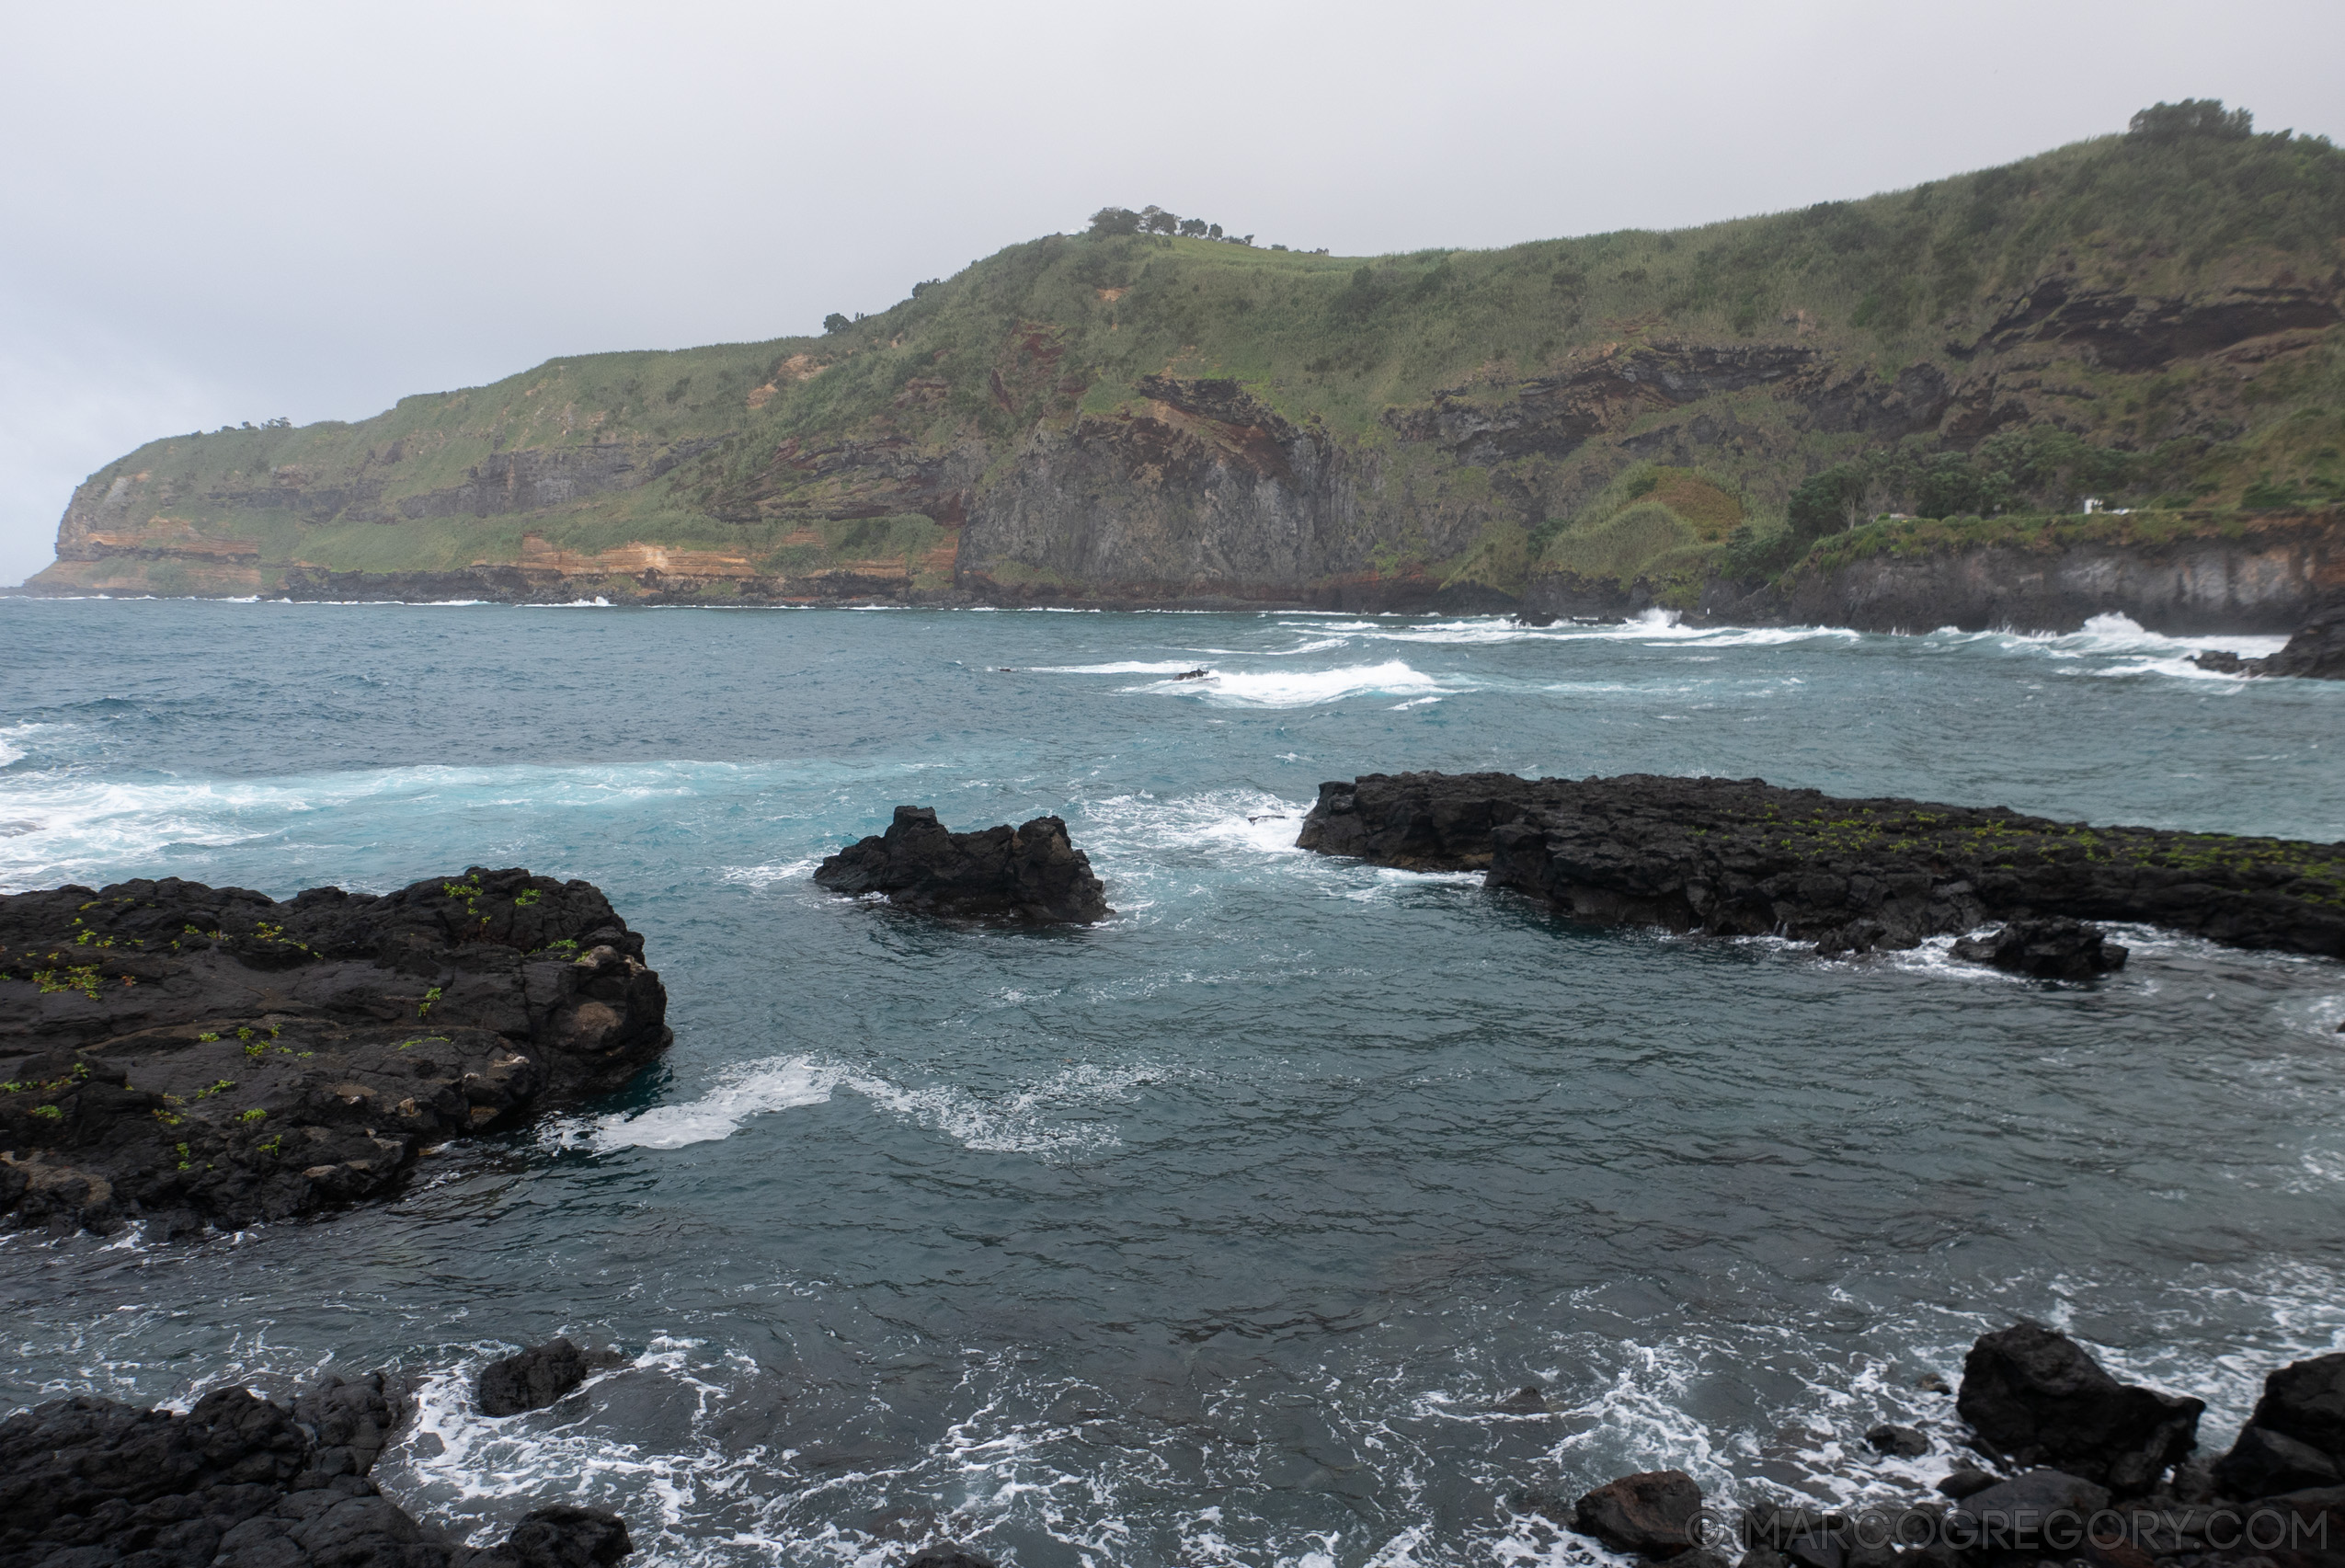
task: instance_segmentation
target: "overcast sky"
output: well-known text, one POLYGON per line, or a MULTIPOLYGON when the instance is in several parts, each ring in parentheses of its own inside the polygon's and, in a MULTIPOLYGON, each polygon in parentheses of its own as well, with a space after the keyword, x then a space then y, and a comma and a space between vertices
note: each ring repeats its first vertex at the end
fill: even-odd
POLYGON ((2259 125, 2345 136, 2345 6, 2335 0, 1936 4, 1298 4, 1042 5, 651 3, 123 4, 0 0, 0 583, 43 567, 72 486, 147 438, 249 419, 363 418, 407 394, 486 383, 555 355, 814 332, 828 311, 874 311, 1008 243, 1079 225, 1099 205, 1157 203, 1291 246, 1363 254, 1694 223, 1890 189, 2122 128, 2133 109, 2160 99, 2211 96, 2254 109, 2259 125))

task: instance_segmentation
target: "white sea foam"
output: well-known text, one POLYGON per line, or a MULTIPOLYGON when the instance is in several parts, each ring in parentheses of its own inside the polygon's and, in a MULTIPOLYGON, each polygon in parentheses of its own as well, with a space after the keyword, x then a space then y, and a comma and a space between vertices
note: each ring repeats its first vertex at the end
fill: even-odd
POLYGON ((1294 843, 1310 806, 1258 790, 1224 790, 1161 798, 1146 793, 1115 796, 1087 805, 1082 838, 1102 863, 1127 868, 1144 877, 1151 868, 1190 864, 1198 856, 1234 866, 1258 863, 1258 856, 1300 854, 1294 843))
POLYGON ((1682 645, 1708 648, 1785 646, 1794 644, 1827 642, 1847 644, 1862 641, 1864 634, 1847 628, 1811 625, 1786 627, 1749 628, 1724 628, 1699 631, 1682 645))
POLYGON ((594 1124, 587 1143, 601 1152, 626 1148, 670 1149, 727 1138, 753 1116, 829 1101, 834 1089, 848 1076, 842 1067, 806 1057, 793 1057, 752 1065, 694 1101, 652 1108, 630 1116, 610 1116, 594 1124))
POLYGON ((0 891, 101 876, 160 874, 171 856, 204 858, 209 852, 290 834, 297 845, 315 840, 345 846, 369 818, 385 814, 404 820, 408 834, 433 833, 435 819, 460 819, 468 834, 479 832, 483 819, 509 819, 517 832, 547 812, 601 812, 766 785, 865 779, 926 769, 930 761, 859 768, 831 762, 661 761, 621 765, 462 767, 431 765, 257 779, 192 779, 154 782, 109 781, 70 772, 13 772, 0 778, 0 891))
POLYGON ((1253 707, 1303 707, 1364 695, 1417 696, 1448 694, 1464 687, 1445 684, 1398 659, 1369 665, 1354 665, 1319 670, 1215 671, 1201 679, 1181 681, 1162 681, 1135 690, 1195 695, 1222 704, 1253 707))
POLYGON ((725 867, 720 874, 722 881, 745 885, 761 891, 777 883, 795 880, 806 876, 821 864, 822 856, 809 856, 798 860, 753 865, 725 867))
POLYGON ((1093 1119, 1070 1119, 1070 1115, 1129 1102, 1135 1090, 1165 1075, 1159 1068, 1073 1064, 1004 1094, 986 1096, 953 1084, 908 1086, 836 1060, 804 1054, 746 1064, 724 1075, 714 1089, 689 1102, 551 1126, 546 1139, 556 1145, 609 1152, 631 1148, 670 1149, 727 1139, 757 1116, 829 1102, 840 1089, 861 1094, 875 1105, 949 1138, 973 1151, 1028 1154, 1054 1162, 1101 1152, 1121 1144, 1114 1124, 1093 1119))
POLYGON ((1195 658, 1184 659, 1148 661, 1124 661, 1076 666, 1035 666, 1034 673, 1095 674, 1171 674, 1184 673, 1201 667, 1195 658))

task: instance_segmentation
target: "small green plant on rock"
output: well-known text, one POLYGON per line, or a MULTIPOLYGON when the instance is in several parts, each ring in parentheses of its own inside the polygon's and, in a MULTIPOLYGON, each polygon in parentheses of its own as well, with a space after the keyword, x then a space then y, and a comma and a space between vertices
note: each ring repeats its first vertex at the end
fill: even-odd
POLYGON ((237 1119, 242 1123, 252 1124, 266 1119, 268 1114, 265 1109, 255 1107, 241 1113, 237 1119))
POLYGON ((33 1107, 31 1114, 36 1116, 50 1120, 62 1120, 63 1114, 62 1108, 54 1104, 46 1104, 33 1107))
POLYGON ((96 965, 36 971, 32 977, 40 992, 45 994, 71 990, 79 992, 93 1001, 98 1000, 100 976, 96 965))
POLYGON ((418 1008, 418 1018, 427 1016, 431 1008, 443 996, 443 988, 434 986, 428 990, 418 1008))

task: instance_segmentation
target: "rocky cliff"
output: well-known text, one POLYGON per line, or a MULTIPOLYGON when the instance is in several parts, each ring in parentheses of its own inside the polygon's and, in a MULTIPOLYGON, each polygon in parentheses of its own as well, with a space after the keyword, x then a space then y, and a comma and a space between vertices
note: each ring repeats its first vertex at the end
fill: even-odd
POLYGON ((73 498, 37 591, 729 602, 909 601, 1677 609, 1871 624, 2069 624, 2110 608, 2180 630, 2289 625, 2336 583, 2334 501, 2345 498, 2345 156, 2320 139, 2226 133, 2107 138, 1903 193, 1701 228, 1358 260, 1150 235, 1058 235, 1004 251, 879 315, 817 338, 558 361, 492 386, 415 398, 361 424, 212 431, 154 442, 96 474, 73 498), (1841 536, 1894 513, 1996 523, 1995 535, 1865 554, 1841 536), (2130 506, 2134 523, 2079 523, 2090 502, 2130 506))

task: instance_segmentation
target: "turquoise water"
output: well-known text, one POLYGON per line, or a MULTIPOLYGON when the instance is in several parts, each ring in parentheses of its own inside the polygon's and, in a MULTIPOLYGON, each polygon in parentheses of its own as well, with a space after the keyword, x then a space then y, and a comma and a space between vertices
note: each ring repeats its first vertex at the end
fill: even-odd
POLYGON ((2015 1312, 2065 1322, 2121 1370, 2212 1398, 2209 1436, 2225 1442, 2269 1364, 2344 1345, 2345 971, 2134 930, 2133 967, 2093 987, 2023 983, 1919 953, 1827 964, 1788 945, 1570 928, 1468 877, 1396 874, 1291 850, 1320 780, 1399 768, 1698 772, 2159 825, 2345 839, 2345 686, 2207 677, 2179 644, 2109 619, 2073 637, 1554 627, 1413 618, 0 601, 0 887, 169 875, 288 893, 323 881, 376 889, 480 863, 593 879, 642 933, 671 994, 674 1052, 625 1094, 524 1133, 448 1146, 391 1207, 189 1244, 13 1236, 0 1242, 7 1407, 80 1390, 182 1404, 211 1385, 392 1363, 424 1379, 420 1418, 378 1476, 403 1503, 486 1534, 554 1494, 618 1505, 657 1562, 881 1564, 937 1532, 1024 1564, 1530 1562, 1585 1555, 1504 1499, 1676 1464, 1722 1496, 1863 1494, 1941 1474, 1951 1456, 1875 1463, 1859 1434, 1886 1417, 1951 1434, 1950 1402, 1914 1385, 2015 1312), (955 828, 1063 814, 1120 916, 1080 933, 956 929, 818 892, 812 865, 903 801, 931 804, 955 828), (554 1411, 493 1423, 472 1409, 466 1374, 503 1349, 558 1333, 620 1347, 626 1362, 554 1411), (1499 1415, 1492 1403, 1538 1380, 1553 1413, 1499 1415))

